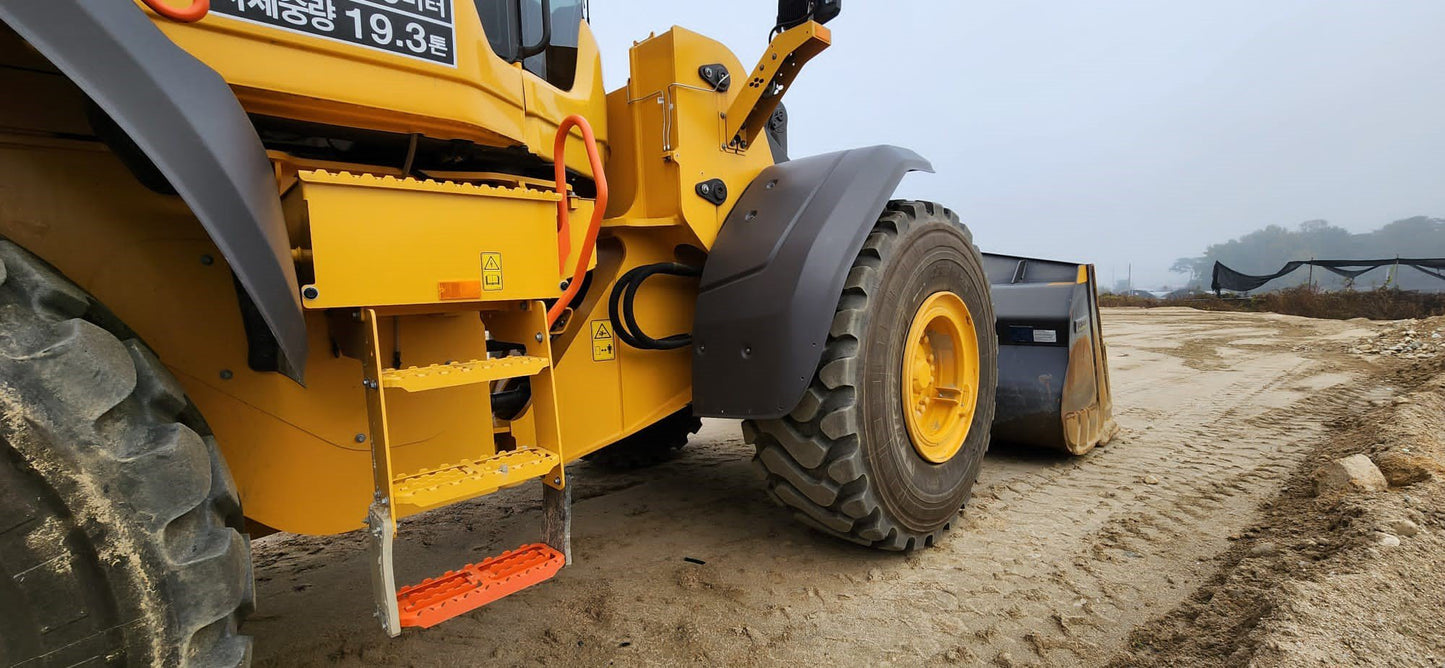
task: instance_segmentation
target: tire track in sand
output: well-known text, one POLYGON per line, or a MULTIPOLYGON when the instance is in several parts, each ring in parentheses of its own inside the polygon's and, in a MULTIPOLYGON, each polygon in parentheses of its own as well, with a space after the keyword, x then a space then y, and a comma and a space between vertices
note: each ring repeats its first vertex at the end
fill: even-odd
MULTIPOLYGON (((765 500, 733 423, 711 422, 683 459, 655 469, 615 476, 576 466, 575 564, 547 584, 426 631, 387 641, 368 622, 365 559, 359 541, 286 537, 257 547, 259 600, 267 618, 255 627, 258 663, 284 665, 323 662, 433 665, 441 663, 674 665, 681 662, 763 665, 783 662, 866 665, 960 662, 1066 665, 1100 663, 1122 644, 1133 627, 1172 609, 1209 576, 1233 533, 1253 524, 1259 503, 1271 498, 1330 420, 1373 397, 1344 356, 1308 343, 1326 335, 1337 340, 1359 326, 1254 314, 1218 314, 1162 309, 1105 311, 1117 412, 1123 430, 1115 442, 1079 459, 998 446, 988 457, 975 497, 955 531, 937 548, 901 555, 872 552, 803 529, 765 500), (682 556, 699 557, 706 565, 682 562, 682 556)), ((398 549, 399 561, 422 576, 533 538, 538 520, 535 491, 520 489, 409 521, 398 549)))

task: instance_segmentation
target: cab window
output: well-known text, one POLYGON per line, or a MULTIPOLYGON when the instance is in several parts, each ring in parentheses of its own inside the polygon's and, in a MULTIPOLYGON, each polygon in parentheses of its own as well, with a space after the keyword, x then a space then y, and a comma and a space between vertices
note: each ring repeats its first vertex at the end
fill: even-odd
POLYGON ((489 44, 496 54, 509 62, 522 62, 524 68, 559 89, 569 90, 575 81, 582 22, 587 20, 588 9, 586 0, 475 0, 489 44))
POLYGON ((517 22, 515 11, 516 0, 476 0, 476 7, 488 41, 495 54, 509 62, 515 62, 518 40, 516 36, 517 22))

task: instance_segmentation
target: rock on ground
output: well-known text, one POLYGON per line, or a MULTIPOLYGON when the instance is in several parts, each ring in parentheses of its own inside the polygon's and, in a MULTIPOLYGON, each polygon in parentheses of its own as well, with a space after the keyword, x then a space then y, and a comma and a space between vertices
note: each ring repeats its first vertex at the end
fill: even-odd
POLYGON ((1413 521, 1406 519, 1396 519, 1387 523, 1388 532, 1401 537, 1413 537, 1419 534, 1419 526, 1413 521))
POLYGON ((1431 479, 1437 473, 1441 467, 1428 457, 1400 452, 1389 451, 1376 456, 1375 463, 1384 476, 1390 486, 1404 486, 1421 482, 1431 479))
POLYGON ((1357 454, 1337 459, 1317 470, 1314 476, 1316 495, 1321 496, 1343 494, 1366 491, 1381 491, 1387 489, 1389 484, 1382 472, 1368 456, 1361 454, 1357 454))
POLYGON ((1399 547, 1401 542, 1399 537, 1389 533, 1376 531, 1372 534, 1371 539, 1373 543, 1382 547, 1399 547))

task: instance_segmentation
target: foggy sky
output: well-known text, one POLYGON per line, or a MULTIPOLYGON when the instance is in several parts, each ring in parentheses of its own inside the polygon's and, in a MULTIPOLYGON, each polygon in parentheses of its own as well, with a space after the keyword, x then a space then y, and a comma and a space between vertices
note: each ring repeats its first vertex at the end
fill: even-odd
MULTIPOLYGON (((911 147, 931 160, 938 174, 912 176, 902 185, 901 195, 940 201, 959 212, 984 250, 1096 263, 1106 285, 1132 261, 1136 287, 1183 281, 1166 270, 1175 259, 1263 226, 1325 219, 1359 233, 1413 215, 1445 216, 1445 0, 1064 0, 928 1, 849 0, 833 28, 834 45, 807 65, 786 99, 791 118, 790 149, 794 157, 880 143, 911 147)), ((724 42, 750 67, 763 49, 777 4, 764 0, 701 2, 693 0, 593 0, 591 21, 603 52, 605 81, 609 91, 627 82, 627 50, 633 41, 680 24, 724 42)))

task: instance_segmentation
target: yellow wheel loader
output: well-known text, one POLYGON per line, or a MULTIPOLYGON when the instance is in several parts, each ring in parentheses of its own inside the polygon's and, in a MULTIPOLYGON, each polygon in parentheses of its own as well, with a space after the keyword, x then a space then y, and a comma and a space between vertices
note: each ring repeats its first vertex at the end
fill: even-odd
POLYGON ((937 542, 967 501, 995 423, 1006 437, 1082 453, 1112 434, 1106 366, 1089 266, 980 254, 958 216, 940 204, 891 199, 900 178, 930 165, 911 150, 881 146, 789 160, 782 100, 805 63, 829 46, 840 0, 782 0, 769 46, 748 66, 720 43, 678 27, 633 45, 627 85, 607 93, 584 0, 0 0, 0 555, 0 665, 246 664, 251 646, 239 627, 254 600, 248 537, 274 531, 319 534, 366 531, 378 619, 387 634, 433 625, 550 578, 570 561, 570 468, 582 457, 613 466, 653 463, 677 451, 705 417, 741 420, 770 494, 806 525, 863 545, 901 551, 937 542), (404 518, 527 483, 545 489, 537 541, 417 583, 396 582, 391 545, 404 518))

